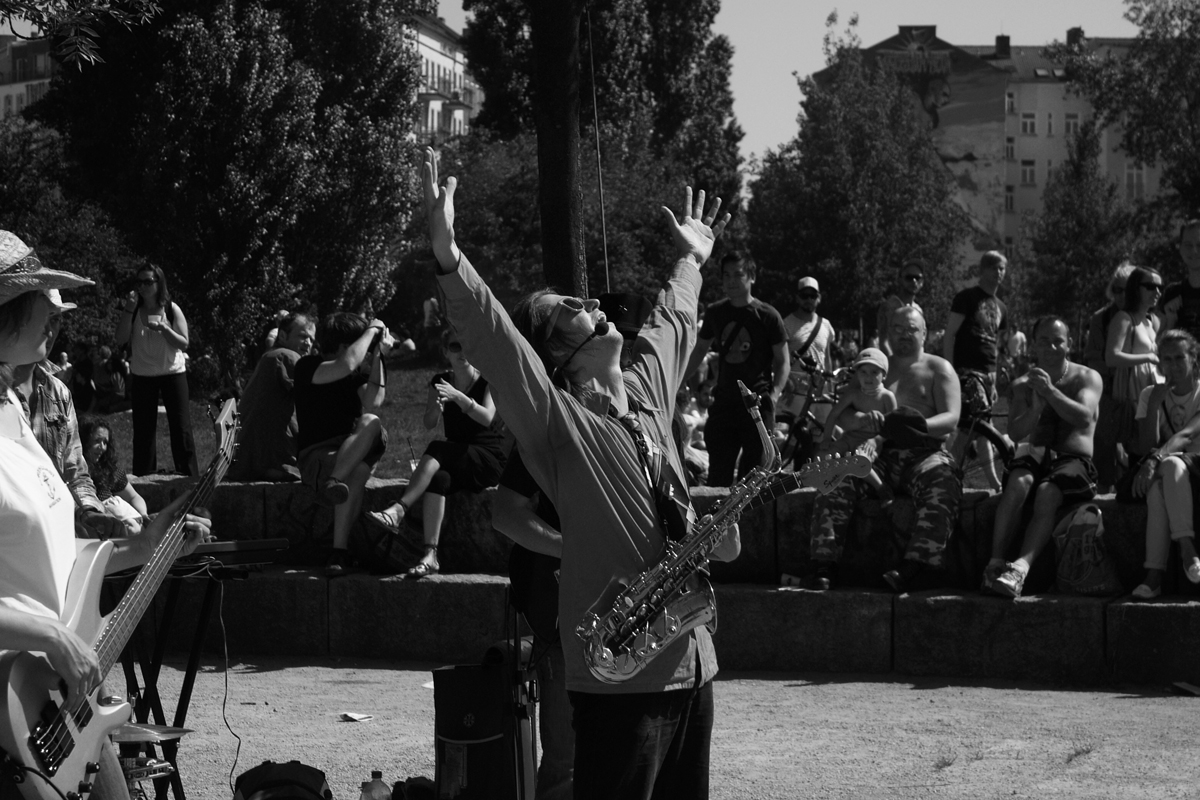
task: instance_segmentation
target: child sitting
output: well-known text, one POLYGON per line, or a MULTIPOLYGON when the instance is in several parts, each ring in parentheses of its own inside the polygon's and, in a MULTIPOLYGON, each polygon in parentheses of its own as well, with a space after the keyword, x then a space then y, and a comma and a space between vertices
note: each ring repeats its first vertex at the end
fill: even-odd
POLYGON ((150 519, 145 501, 128 480, 126 473, 119 465, 120 460, 110 427, 104 418, 90 414, 86 414, 79 418, 79 433, 84 455, 98 498, 104 507, 105 513, 122 521, 130 536, 137 535, 150 519))
MULTIPOLYGON (((865 442, 878 438, 866 428, 846 430, 846 426, 840 427, 833 423, 840 423, 844 415, 858 413, 869 414, 877 411, 884 416, 896 410, 898 404, 894 393, 883 387, 888 369, 887 355, 875 348, 865 348, 859 354, 853 365, 855 380, 830 411, 822 440, 823 445, 833 445, 834 451, 842 453, 857 451, 865 442), (841 436, 836 436, 837 431, 841 431, 841 436)), ((863 479, 876 493, 885 506, 891 503, 894 498, 892 492, 883 482, 877 471, 873 470, 863 479)))

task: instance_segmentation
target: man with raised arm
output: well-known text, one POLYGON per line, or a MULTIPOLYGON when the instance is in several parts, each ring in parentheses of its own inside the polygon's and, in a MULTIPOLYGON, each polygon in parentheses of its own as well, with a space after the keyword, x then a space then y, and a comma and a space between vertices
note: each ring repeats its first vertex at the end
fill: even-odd
POLYGON ((1069 361, 1070 338, 1067 324, 1057 316, 1041 317, 1033 327, 1034 345, 1038 365, 1013 383, 1008 433, 1015 442, 1028 436, 1032 452, 1011 462, 995 517, 992 556, 983 574, 982 589, 1011 597, 1020 597, 1030 565, 1051 539, 1056 513, 1062 505, 1086 502, 1095 496, 1097 473, 1091 458, 1102 382, 1097 371, 1069 361), (1010 564, 1004 559, 1019 528, 1024 506, 1032 499, 1032 516, 1022 542, 1019 557, 1010 564))
MULTIPOLYGON (((718 201, 705 213, 702 191, 694 207, 690 188, 682 221, 664 209, 679 257, 638 340, 631 367, 620 369, 621 333, 608 323, 596 302, 541 290, 519 301, 512 320, 458 248, 453 235, 455 178, 439 187, 434 152, 426 150, 423 183, 431 238, 447 313, 473 363, 481 364, 495 391, 497 410, 515 436, 531 475, 559 510, 562 536, 560 619, 575 731, 574 794, 576 798, 650 797, 656 791, 659 796, 707 798, 708 764, 713 713, 712 678, 718 669, 710 634, 702 625, 673 641, 640 672, 623 683, 603 683, 591 674, 575 628, 601 598, 610 599, 615 580, 633 578, 661 559, 667 538, 682 536, 692 512, 670 426, 674 400, 695 341, 700 270, 729 216, 717 217, 718 201)), ((734 527, 712 557, 730 559, 740 550, 734 527)))
MULTIPOLYGON (((899 407, 888 416, 878 412, 843 414, 843 427, 852 430, 863 429, 884 435, 885 441, 876 461, 876 469, 889 489, 910 495, 917 511, 904 557, 896 568, 885 573, 884 579, 897 593, 908 590, 921 572, 941 569, 946 545, 957 521, 962 489, 961 477, 943 443, 956 428, 960 411, 959 382, 949 361, 925 352, 926 323, 920 311, 912 307, 902 307, 893 314, 889 338, 893 354, 889 360, 886 388, 895 394, 899 407)), ((811 555, 815 565, 814 588, 831 589, 855 508, 870 491, 865 482, 854 477, 816 500, 811 555)))

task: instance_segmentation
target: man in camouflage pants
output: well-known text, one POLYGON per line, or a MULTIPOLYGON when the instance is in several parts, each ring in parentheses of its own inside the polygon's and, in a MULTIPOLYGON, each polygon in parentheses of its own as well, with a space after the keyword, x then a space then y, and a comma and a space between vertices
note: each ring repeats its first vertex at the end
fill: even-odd
MULTIPOLYGON (((900 407, 890 415, 846 411, 838 421, 847 430, 866 429, 881 435, 884 442, 874 467, 886 485, 895 490, 903 488, 918 509, 908 545, 901 563, 882 577, 898 592, 905 591, 923 569, 942 567, 944 550, 957 520, 962 491, 961 477, 943 443, 955 431, 960 411, 960 390, 957 375, 947 360, 924 352, 926 325, 922 313, 914 307, 902 307, 893 314, 888 336, 892 349, 887 376, 887 388, 895 394, 900 407)), ((816 501, 811 552, 816 568, 812 588, 831 589, 854 510, 872 491, 860 480, 853 477, 816 501)))

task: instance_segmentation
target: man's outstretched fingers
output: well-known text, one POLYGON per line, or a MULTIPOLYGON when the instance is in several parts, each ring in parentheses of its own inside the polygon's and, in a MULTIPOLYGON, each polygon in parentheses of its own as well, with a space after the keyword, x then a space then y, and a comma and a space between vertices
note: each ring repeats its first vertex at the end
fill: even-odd
POLYGON ((691 215, 697 219, 703 219, 704 213, 704 206, 706 194, 704 190, 700 189, 698 193, 694 210, 691 215))
POLYGON ((693 195, 691 186, 685 186, 685 203, 683 209, 683 218, 685 219, 691 216, 692 212, 692 203, 693 195))
POLYGON ((703 220, 705 224, 711 226, 717 215, 722 203, 721 197, 717 196, 708 214, 703 220))

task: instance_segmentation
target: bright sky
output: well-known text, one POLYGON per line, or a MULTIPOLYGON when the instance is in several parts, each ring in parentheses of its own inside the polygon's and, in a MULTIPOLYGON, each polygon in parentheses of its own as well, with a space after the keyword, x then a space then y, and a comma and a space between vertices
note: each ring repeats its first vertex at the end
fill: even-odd
MULTIPOLYGON (((997 34, 1009 34, 1013 45, 1041 45, 1065 39, 1067 28, 1081 26, 1089 36, 1134 36, 1138 30, 1123 18, 1123 0, 891 0, 722 0, 722 8, 714 29, 728 36, 735 49, 732 83, 736 116, 746 134, 740 149, 747 158, 784 143, 796 134, 800 95, 793 72, 806 76, 825 66, 821 47, 827 15, 837 9, 840 31, 854 12, 859 16, 858 34, 865 46, 893 36, 901 25, 936 25, 939 38, 954 44, 992 44, 997 34)), ((459 0, 441 0, 441 13, 452 28, 461 31, 466 19, 459 0)))

